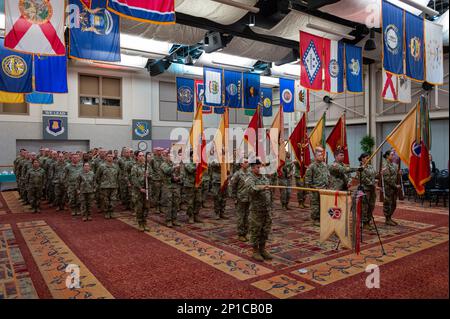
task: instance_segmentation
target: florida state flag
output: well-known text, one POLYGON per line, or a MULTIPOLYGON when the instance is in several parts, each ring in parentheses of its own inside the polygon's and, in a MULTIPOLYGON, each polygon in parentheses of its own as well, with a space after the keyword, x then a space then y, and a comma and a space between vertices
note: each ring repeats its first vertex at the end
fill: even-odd
POLYGON ((339 119, 326 141, 333 153, 342 148, 344 152, 344 164, 350 164, 349 159, 347 142, 346 133, 345 114, 339 119))
POLYGON ((323 56, 323 38, 304 32, 300 31, 300 49, 301 71, 300 81, 301 85, 308 89, 317 90, 322 90, 322 78, 323 56))
POLYGON ((64 28, 64 23, 65 1, 57 0, 5 0, 5 12, 6 24, 5 47, 21 52, 45 55, 65 55, 64 28))

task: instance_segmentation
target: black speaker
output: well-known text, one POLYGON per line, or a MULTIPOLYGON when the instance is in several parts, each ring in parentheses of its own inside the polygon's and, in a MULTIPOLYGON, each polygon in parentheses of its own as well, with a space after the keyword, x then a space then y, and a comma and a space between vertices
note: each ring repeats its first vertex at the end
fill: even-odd
POLYGON ((426 91, 431 91, 433 88, 435 86, 431 84, 425 81, 425 82, 422 83, 422 89, 426 91))
POLYGON ((329 96, 327 95, 323 97, 323 101, 328 104, 330 104, 333 99, 329 96))
POLYGON ((151 76, 156 76, 163 73, 170 67, 171 63, 168 59, 164 59, 160 60, 156 60, 152 61, 153 60, 148 60, 146 67, 151 76))

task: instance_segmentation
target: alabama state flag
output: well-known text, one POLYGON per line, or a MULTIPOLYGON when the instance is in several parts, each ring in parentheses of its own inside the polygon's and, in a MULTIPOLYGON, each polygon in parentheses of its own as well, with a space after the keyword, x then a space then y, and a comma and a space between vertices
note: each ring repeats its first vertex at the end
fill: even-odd
POLYGON ((65 1, 57 0, 42 0, 38 1, 32 0, 5 0, 5 17, 6 21, 5 42, 5 47, 21 52, 45 55, 65 55, 64 24, 65 1))
POLYGON ((317 90, 322 90, 322 78, 323 56, 323 38, 304 32, 300 31, 300 50, 301 70, 301 74, 300 79, 301 85, 308 89, 317 90))

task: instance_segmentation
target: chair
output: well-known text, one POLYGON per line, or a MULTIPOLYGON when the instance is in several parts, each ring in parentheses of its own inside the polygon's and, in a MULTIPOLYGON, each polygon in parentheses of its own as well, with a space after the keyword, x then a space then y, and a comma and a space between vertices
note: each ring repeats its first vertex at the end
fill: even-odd
POLYGON ((447 205, 447 201, 449 194, 449 177, 448 170, 442 170, 437 176, 436 181, 437 187, 440 191, 440 197, 442 197, 444 202, 444 207, 448 206, 447 205))
POLYGON ((423 206, 424 200, 428 200, 430 204, 430 208, 433 201, 438 205, 439 199, 441 195, 442 192, 437 183, 437 175, 435 174, 431 174, 431 178, 429 182, 425 184, 425 195, 421 198, 423 206))

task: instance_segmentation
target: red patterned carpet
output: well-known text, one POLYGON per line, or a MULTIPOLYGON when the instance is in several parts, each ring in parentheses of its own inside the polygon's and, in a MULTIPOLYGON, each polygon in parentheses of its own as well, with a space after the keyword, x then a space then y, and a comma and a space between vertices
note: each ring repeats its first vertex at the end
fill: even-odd
MULTIPOLYGON (((376 217, 387 255, 382 257, 376 233, 365 232, 361 255, 357 256, 345 249, 335 250, 336 240, 319 243, 318 229, 310 224, 307 210, 294 209, 287 212, 279 210, 279 204, 275 205, 273 229, 269 247, 275 258, 271 263, 253 263, 249 245, 236 241, 234 207, 229 199, 227 213, 232 219, 216 221, 211 219, 211 208, 203 209, 201 213, 205 220, 204 224, 184 225, 186 218, 181 212, 182 227, 169 229, 161 224, 162 216, 151 214, 149 218, 150 233, 137 232, 134 219, 129 212, 116 213, 114 220, 107 220, 95 213, 93 222, 83 222, 78 218, 73 220, 68 211, 59 214, 45 205, 42 214, 31 214, 17 205, 17 193, 5 191, 0 197, 0 240, 0 298, 246 298, 448 298, 448 209, 416 207, 409 203, 400 203, 394 217, 401 223, 398 227, 386 227, 381 216, 376 217), (368 289, 365 285, 366 277, 365 266, 375 264, 380 266, 380 289, 368 289), (70 264, 78 265, 81 277, 80 287, 69 289, 65 285, 68 274, 65 267, 70 264), (307 273, 300 273, 298 269, 306 269, 307 273)), ((382 211, 377 207, 376 214, 382 211)))

